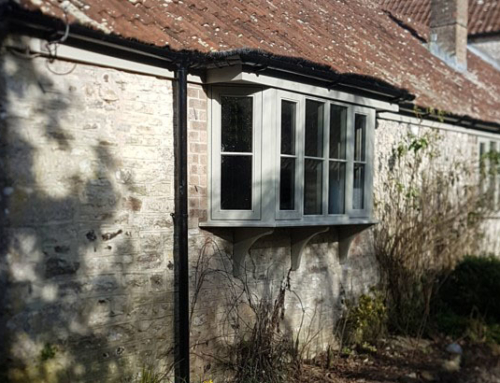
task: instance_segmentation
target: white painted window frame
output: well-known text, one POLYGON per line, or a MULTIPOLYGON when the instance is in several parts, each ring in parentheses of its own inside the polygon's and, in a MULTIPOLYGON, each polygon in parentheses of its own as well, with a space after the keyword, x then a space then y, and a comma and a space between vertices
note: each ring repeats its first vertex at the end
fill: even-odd
POLYGON ((263 117, 262 108, 262 88, 252 87, 236 87, 224 86, 224 87, 212 87, 211 120, 212 120, 211 129, 211 190, 210 194, 211 204, 211 218, 215 220, 261 220, 261 202, 262 198, 261 189, 262 136, 262 121, 263 117), (221 145, 221 96, 238 97, 252 97, 253 114, 252 155, 252 210, 222 210, 221 205, 221 160, 222 156, 221 145))
POLYGON ((373 187, 374 138, 376 113, 375 109, 351 104, 340 100, 329 99, 310 94, 306 94, 271 88, 257 88, 243 84, 234 87, 230 86, 212 86, 211 121, 211 189, 209 193, 211 204, 210 220, 203 225, 224 226, 224 221, 230 221, 232 226, 301 226, 346 224, 372 221, 373 187), (221 153, 220 98, 224 95, 250 95, 254 96, 254 130, 252 211, 228 210, 220 210, 220 179, 221 153), (305 107, 307 99, 320 102, 325 105, 324 111, 323 154, 322 214, 314 215, 304 215, 304 199, 305 129, 305 107), (348 108, 346 140, 346 161, 344 214, 328 214, 329 163, 334 160, 329 158, 330 108, 332 104, 348 108), (279 209, 281 144, 281 100, 297 102, 296 129, 296 170, 295 211, 283 211, 279 209), (364 198, 364 209, 353 209, 352 203, 354 159, 354 114, 366 115, 365 167, 364 198))
POLYGON ((348 141, 348 150, 351 150, 348 165, 350 167, 348 180, 350 187, 350 191, 348 187, 350 199, 347 212, 348 216, 357 218, 362 217, 371 217, 373 206, 373 176, 374 154, 374 142, 376 118, 374 109, 357 106, 353 106, 352 111, 351 123, 348 127, 348 131, 350 131, 350 137, 348 141), (352 199, 354 178, 353 180, 354 168, 354 132, 355 116, 356 114, 365 115, 366 117, 365 158, 364 200, 363 209, 354 209, 352 199))
POLYGON ((304 114, 305 104, 305 99, 302 95, 277 89, 276 93, 277 103, 277 113, 275 113, 276 121, 274 124, 276 130, 276 137, 277 137, 275 150, 278 155, 275 155, 276 183, 275 191, 276 195, 276 220, 296 220, 301 218, 303 214, 303 197, 304 161, 304 145, 300 144, 304 142, 305 122, 304 114), (282 101, 288 101, 296 103, 296 109, 295 156, 295 193, 294 210, 280 210, 280 178, 281 160, 282 156, 281 151, 281 121, 282 101))

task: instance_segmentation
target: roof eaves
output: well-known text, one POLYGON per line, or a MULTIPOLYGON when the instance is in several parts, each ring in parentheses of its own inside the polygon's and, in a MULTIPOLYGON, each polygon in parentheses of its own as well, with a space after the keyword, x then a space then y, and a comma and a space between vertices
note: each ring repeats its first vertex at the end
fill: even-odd
POLYGON ((209 54, 201 65, 208 69, 213 68, 220 68, 223 62, 227 65, 244 65, 253 69, 254 72, 267 70, 302 76, 316 82, 321 82, 322 86, 332 89, 336 89, 341 88, 347 91, 369 93, 373 97, 387 100, 393 102, 402 100, 407 101, 412 101, 415 97, 408 90, 396 87, 382 80, 369 76, 350 73, 340 73, 325 65, 321 65, 303 58, 277 55, 262 50, 241 49, 222 52, 217 52, 209 54))
MULTIPOLYGON (((184 65, 195 70, 242 64, 252 67, 255 71, 274 69, 283 72, 293 73, 303 77, 322 82, 324 87, 337 88, 355 93, 367 93, 373 97, 400 104, 403 110, 413 111, 415 106, 412 102, 416 97, 407 90, 396 87, 380 79, 364 75, 337 72, 331 68, 302 58, 275 55, 265 51, 249 49, 241 49, 222 52, 205 53, 194 50, 172 50, 168 46, 162 47, 145 43, 135 39, 128 39, 118 35, 105 33, 77 24, 70 24, 70 36, 66 42, 84 48, 103 51, 108 54, 115 54, 128 57, 134 60, 146 60, 150 64, 169 69, 184 65)), ((8 22, 7 28, 49 40, 57 40, 63 35, 67 26, 62 20, 45 15, 38 11, 29 11, 10 1, 0 4, 0 24, 4 25, 8 22)), ((500 133, 500 124, 483 121, 466 116, 454 116, 448 113, 447 118, 452 118, 456 121, 468 121, 462 126, 484 128, 489 131, 500 133)))

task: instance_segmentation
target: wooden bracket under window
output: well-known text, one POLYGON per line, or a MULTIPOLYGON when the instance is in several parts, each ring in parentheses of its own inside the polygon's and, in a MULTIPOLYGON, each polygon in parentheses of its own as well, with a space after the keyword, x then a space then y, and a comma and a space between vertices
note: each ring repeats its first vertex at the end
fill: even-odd
POLYGON ((337 226, 338 242, 338 246, 339 260, 341 264, 347 259, 350 247, 355 238, 363 231, 373 224, 361 224, 357 225, 337 226))
POLYGON ((233 275, 238 278, 241 274, 241 268, 243 265, 245 259, 249 252, 249 250, 256 241, 265 236, 272 234, 274 231, 274 229, 266 228, 235 228, 234 231, 233 258, 233 275))
POLYGON ((328 232, 330 227, 301 227, 291 229, 291 270, 295 271, 299 268, 303 252, 306 246, 312 238, 319 234, 328 232))

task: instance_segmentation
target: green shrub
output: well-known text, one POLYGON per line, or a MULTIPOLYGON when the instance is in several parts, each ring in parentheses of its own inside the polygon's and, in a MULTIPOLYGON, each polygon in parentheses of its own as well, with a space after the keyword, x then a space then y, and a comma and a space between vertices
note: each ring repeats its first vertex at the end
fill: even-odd
POLYGON ((361 295, 357 303, 352 302, 348 303, 348 307, 343 319, 345 331, 342 335, 342 343, 355 347, 364 351, 374 351, 374 345, 386 334, 387 324, 387 309, 384 295, 379 291, 372 289, 370 293, 361 295))
POLYGON ((463 317, 470 317, 472 313, 476 312, 479 316, 484 317, 487 323, 495 323, 500 324, 500 259, 492 256, 486 257, 472 257, 468 256, 462 261, 445 281, 439 292, 438 304, 443 306, 444 309, 463 317))
POLYGON ((458 338, 465 334, 469 325, 469 318, 455 314, 452 310, 447 309, 437 312, 434 316, 433 321, 437 326, 437 328, 441 333, 452 336, 454 338, 458 338))
POLYGON ((154 368, 144 366, 139 377, 138 383, 160 383, 163 381, 163 377, 158 373, 156 372, 154 368))
POLYGON ((57 348, 53 345, 49 343, 46 343, 41 351, 40 356, 40 358, 42 362, 52 359, 56 356, 57 350, 57 348))
POLYGON ((492 256, 477 257, 467 256, 448 277, 444 278, 442 286, 434 300, 432 321, 439 332, 455 337, 460 337, 464 336, 474 342, 491 342, 500 343, 500 301, 498 297, 500 293, 500 259, 492 256))

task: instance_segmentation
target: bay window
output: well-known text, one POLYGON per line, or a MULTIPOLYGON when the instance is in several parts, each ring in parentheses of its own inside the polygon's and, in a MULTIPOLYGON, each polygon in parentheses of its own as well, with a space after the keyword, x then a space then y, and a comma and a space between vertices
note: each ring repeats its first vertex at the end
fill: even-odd
POLYGON ((211 189, 209 223, 222 226, 225 221, 237 226, 260 226, 264 227, 330 225, 371 222, 373 143, 375 116, 374 109, 359 106, 317 96, 269 88, 212 87, 211 127, 211 189))

